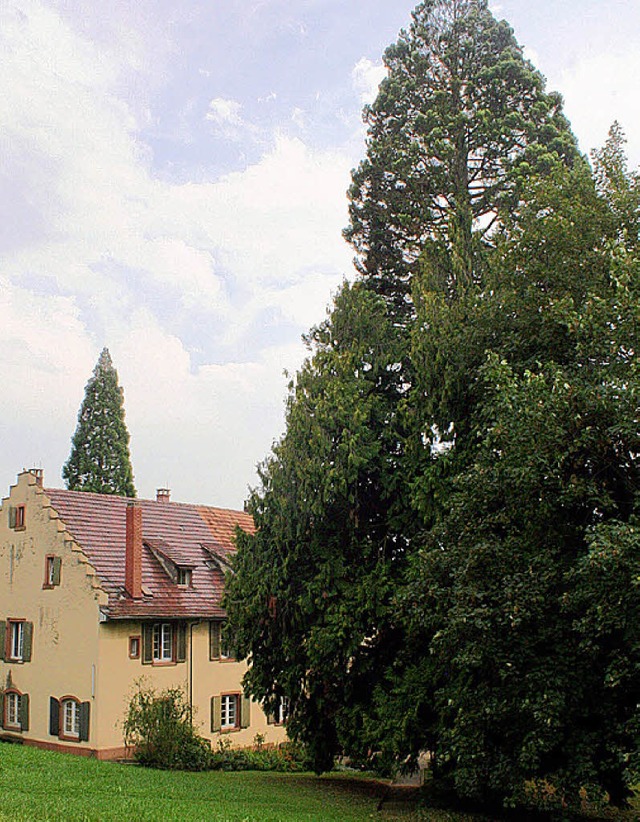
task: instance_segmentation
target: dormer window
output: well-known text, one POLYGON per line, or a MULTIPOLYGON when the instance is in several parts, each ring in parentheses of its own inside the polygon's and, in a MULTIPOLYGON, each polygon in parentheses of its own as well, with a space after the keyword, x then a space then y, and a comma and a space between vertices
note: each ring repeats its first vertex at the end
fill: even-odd
POLYGON ((177 584, 184 587, 190 587, 192 584, 192 570, 189 568, 180 568, 180 566, 177 570, 177 584))

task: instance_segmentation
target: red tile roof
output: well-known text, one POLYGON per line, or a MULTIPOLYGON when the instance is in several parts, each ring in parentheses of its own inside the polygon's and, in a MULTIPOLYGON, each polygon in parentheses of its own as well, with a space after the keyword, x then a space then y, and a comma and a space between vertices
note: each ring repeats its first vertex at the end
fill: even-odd
POLYGON ((142 575, 143 599, 133 599, 125 591, 125 527, 128 498, 75 491, 45 489, 45 493, 67 529, 81 547, 98 574, 102 586, 109 596, 107 618, 208 617, 224 617, 224 610, 219 606, 225 580, 208 547, 225 557, 235 551, 233 539, 236 526, 250 532, 255 531, 251 516, 243 512, 173 502, 141 500, 143 532, 142 575), (180 586, 173 582, 153 552, 152 547, 171 559, 176 565, 193 568, 191 587, 180 586))

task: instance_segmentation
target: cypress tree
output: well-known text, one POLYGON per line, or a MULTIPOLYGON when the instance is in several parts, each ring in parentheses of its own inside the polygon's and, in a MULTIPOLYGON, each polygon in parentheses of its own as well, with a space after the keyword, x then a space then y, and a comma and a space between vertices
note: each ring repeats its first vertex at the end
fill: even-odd
POLYGON ((125 422, 123 389, 119 386, 117 372, 113 365, 109 350, 104 347, 85 390, 85 396, 78 415, 78 424, 72 440, 71 454, 63 467, 62 474, 68 489, 125 496, 136 496, 129 450, 130 437, 125 422))

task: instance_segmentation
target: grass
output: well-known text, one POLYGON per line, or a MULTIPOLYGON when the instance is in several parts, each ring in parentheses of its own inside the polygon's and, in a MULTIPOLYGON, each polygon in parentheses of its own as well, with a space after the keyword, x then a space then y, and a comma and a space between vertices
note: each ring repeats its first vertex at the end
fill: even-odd
MULTIPOLYGON (((167 772, 38 750, 30 747, 0 743, 0 822, 102 822, 130 820, 137 822, 199 822, 350 822, 375 819, 384 822, 419 820, 426 822, 491 822, 496 817, 478 816, 421 806, 417 789, 391 787, 383 781, 338 773, 318 777, 308 774, 285 774, 269 772, 230 772, 212 771, 201 773, 167 772)), ((639 820, 640 805, 628 814, 609 817, 618 820, 639 820)))
POLYGON ((213 822, 281 822, 311 820, 346 822, 371 819, 388 820, 420 819, 413 792, 406 792, 411 799, 402 803, 390 796, 389 803, 394 809, 377 811, 379 802, 385 795, 388 786, 376 780, 330 775, 320 778, 307 774, 284 774, 268 772, 217 772, 193 773, 160 771, 44 751, 25 746, 0 744, 0 822, 79 821, 135 820, 139 822, 183 822, 209 820, 213 822))

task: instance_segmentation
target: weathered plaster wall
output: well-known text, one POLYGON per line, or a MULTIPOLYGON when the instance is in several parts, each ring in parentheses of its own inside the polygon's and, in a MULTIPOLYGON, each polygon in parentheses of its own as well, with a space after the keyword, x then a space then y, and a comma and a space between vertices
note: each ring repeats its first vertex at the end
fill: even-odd
POLYGON ((24 619, 34 624, 31 662, 0 661, 0 685, 5 688, 9 679, 21 692, 29 694, 30 729, 19 734, 27 740, 61 744, 58 738, 49 734, 49 698, 69 695, 91 703, 90 737, 88 742, 66 743, 75 748, 93 749, 98 745, 97 726, 98 712, 93 691, 94 674, 98 661, 98 626, 100 602, 107 602, 104 593, 98 589, 93 569, 65 531, 57 515, 50 507, 44 493, 31 473, 22 473, 0 508, 0 619, 24 619), (62 558, 60 584, 50 589, 43 588, 45 577, 45 558, 50 553, 62 558), (25 523, 23 531, 9 528, 9 507, 25 505, 25 523))
POLYGON ((102 747, 113 750, 115 756, 122 746, 122 723, 128 702, 139 680, 159 690, 171 687, 182 687, 186 695, 191 694, 195 710, 194 723, 202 735, 211 740, 214 748, 219 737, 228 738, 234 746, 247 746, 253 744, 256 734, 262 734, 268 743, 281 743, 286 737, 284 728, 268 724, 264 713, 256 703, 251 704, 251 724, 249 728, 211 734, 210 702, 213 695, 242 692, 241 680, 246 670, 246 664, 232 661, 209 660, 209 622, 194 622, 192 631, 187 630, 187 661, 174 664, 150 665, 142 664, 140 659, 129 659, 129 636, 141 636, 141 624, 137 622, 106 622, 100 626, 100 649, 96 697, 100 704, 100 727, 98 732, 102 747))

